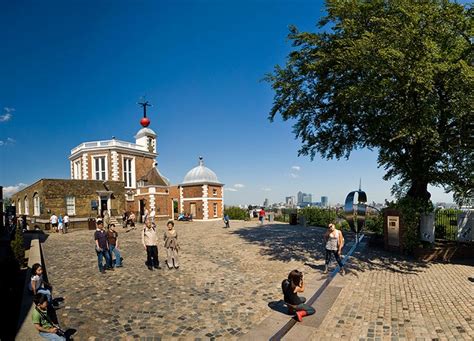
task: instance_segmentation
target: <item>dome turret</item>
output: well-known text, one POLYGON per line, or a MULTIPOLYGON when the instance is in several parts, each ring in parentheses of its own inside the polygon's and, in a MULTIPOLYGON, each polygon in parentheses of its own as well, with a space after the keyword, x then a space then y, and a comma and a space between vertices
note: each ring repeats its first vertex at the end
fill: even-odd
POLYGON ((182 185, 193 184, 201 184, 206 183, 217 184, 221 184, 218 179, 216 174, 210 169, 204 166, 203 158, 200 156, 198 166, 193 168, 188 172, 184 178, 182 185))

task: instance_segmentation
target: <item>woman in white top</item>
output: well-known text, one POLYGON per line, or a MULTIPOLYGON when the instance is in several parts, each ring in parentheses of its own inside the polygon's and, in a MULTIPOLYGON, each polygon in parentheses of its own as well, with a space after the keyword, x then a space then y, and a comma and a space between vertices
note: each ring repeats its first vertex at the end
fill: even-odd
POLYGON ((334 256, 340 268, 341 275, 345 275, 345 271, 342 263, 340 258, 342 249, 344 245, 344 238, 342 232, 336 229, 335 225, 332 223, 328 225, 328 229, 324 236, 326 243, 326 251, 325 268, 324 273, 328 273, 328 266, 331 259, 331 255, 335 255, 334 256))
POLYGON ((38 292, 39 293, 46 295, 48 300, 49 304, 53 304, 52 299, 52 295, 51 291, 53 287, 43 279, 43 269, 40 263, 36 263, 32 266, 31 273, 31 280, 29 284, 29 288, 35 296, 38 292))

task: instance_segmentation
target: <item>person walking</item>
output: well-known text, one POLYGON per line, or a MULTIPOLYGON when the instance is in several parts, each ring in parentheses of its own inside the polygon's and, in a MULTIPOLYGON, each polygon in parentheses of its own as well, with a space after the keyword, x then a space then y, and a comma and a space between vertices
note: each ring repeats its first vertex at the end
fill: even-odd
POLYGON ((152 208, 150 213, 149 215, 149 219, 150 219, 152 224, 154 224, 155 216, 156 215, 155 210, 156 209, 152 208))
POLYGON ((135 229, 136 228, 135 223, 136 217, 134 213, 132 212, 130 212, 130 216, 129 214, 128 220, 132 229, 135 229))
POLYGON ((58 218, 58 229, 59 233, 64 233, 63 230, 63 218, 61 214, 60 214, 58 218))
POLYGON ((109 246, 109 251, 111 262, 116 268, 121 267, 122 267, 122 260, 121 255, 119 249, 119 245, 118 234, 115 230, 115 224, 111 224, 108 226, 107 235, 107 239, 109 246), (112 254, 113 254, 115 258, 115 263, 112 258, 112 254))
POLYGON ((113 270, 109 251, 109 247, 107 239, 107 234, 104 230, 103 223, 102 221, 97 221, 96 224, 97 228, 94 234, 95 243, 95 247, 98 259, 98 265, 99 271, 103 274, 105 273, 105 269, 109 270, 113 270), (104 257, 106 261, 106 265, 104 268, 103 261, 104 257))
POLYGON ((58 217, 53 213, 50 218, 51 228, 55 230, 55 232, 58 232, 58 217))
POLYGON ((230 228, 230 219, 228 215, 226 214, 223 219, 225 224, 226 229, 227 228, 230 228))
POLYGON ((167 230, 164 234, 164 241, 165 241, 164 245, 167 254, 167 258, 166 263, 169 269, 173 268, 178 269, 179 267, 178 250, 179 252, 178 236, 177 232, 174 228, 174 221, 168 221, 167 226, 167 230))
POLYGON ((311 315, 315 313, 315 309, 307 304, 305 304, 306 298, 298 296, 298 293, 304 292, 304 279, 303 273, 297 270, 292 270, 289 274, 287 279, 283 280, 282 285, 282 289, 284 297, 284 300, 287 304, 289 308, 289 312, 292 316, 294 314, 296 319, 301 323, 303 316, 311 315))
POLYGON ((104 227, 108 229, 109 226, 111 221, 110 216, 108 210, 105 210, 104 213, 103 221, 104 223, 104 227))
POLYGON ((340 258, 343 246, 344 246, 344 238, 342 232, 339 230, 337 230, 335 224, 330 223, 324 237, 326 244, 325 248, 326 250, 325 266, 324 273, 328 273, 328 267, 333 254, 340 268, 341 275, 345 275, 345 270, 342 263, 340 258))
POLYGON ((66 213, 63 218, 64 227, 63 228, 63 233, 67 233, 68 231, 70 219, 67 213, 66 213))
POLYGON ((146 221, 146 226, 143 230, 142 239, 142 243, 147 253, 147 259, 146 263, 149 270, 153 270, 153 268, 158 269, 162 269, 159 265, 158 252, 157 240, 156 227, 152 225, 150 221, 146 221))
POLYGON ((259 216, 260 224, 263 225, 265 217, 266 214, 264 209, 262 208, 259 213, 259 216))
POLYGON ((60 329, 59 326, 53 323, 51 318, 48 313, 48 298, 43 293, 39 293, 34 296, 33 301, 35 306, 32 315, 32 321, 36 329, 41 337, 48 340, 57 341, 66 341, 65 332, 60 329))

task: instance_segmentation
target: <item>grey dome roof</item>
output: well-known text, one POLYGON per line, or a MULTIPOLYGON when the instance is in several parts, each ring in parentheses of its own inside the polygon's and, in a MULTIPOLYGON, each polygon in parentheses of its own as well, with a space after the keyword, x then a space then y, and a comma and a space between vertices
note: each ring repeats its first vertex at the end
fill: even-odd
POLYGON ((152 129, 145 127, 141 129, 140 129, 136 135, 135 136, 136 139, 138 139, 144 136, 151 136, 155 137, 157 136, 155 132, 152 129))
POLYGON ((208 168, 204 166, 202 156, 199 159, 199 165, 188 172, 184 178, 182 185, 189 184, 212 183, 217 184, 221 184, 218 179, 216 174, 208 168))

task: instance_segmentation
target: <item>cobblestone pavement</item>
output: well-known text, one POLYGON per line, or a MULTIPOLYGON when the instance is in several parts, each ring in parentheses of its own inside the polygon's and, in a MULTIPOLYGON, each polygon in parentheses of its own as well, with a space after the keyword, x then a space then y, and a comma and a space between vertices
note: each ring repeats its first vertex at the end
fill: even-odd
POLYGON ((334 285, 342 284, 344 288, 321 325, 311 336, 311 340, 470 340, 474 340, 474 284, 467 279, 474 276, 474 264, 418 263, 378 251, 368 249, 362 254, 356 254, 349 264, 348 274, 343 278, 339 277, 334 285))
MULTIPOLYGON (((118 229, 124 266, 101 275, 98 270, 92 231, 85 230, 73 231, 65 235, 51 234, 43 245, 49 279, 54 287, 54 296, 65 298, 63 307, 56 311, 62 326, 76 329, 74 340, 100 340, 141 338, 146 340, 175 338, 190 339, 236 338, 246 332, 270 313, 269 302, 281 300, 280 282, 293 269, 297 268, 305 272, 308 278, 319 276, 323 261, 322 229, 278 224, 260 226, 255 222, 231 222, 231 229, 223 229, 223 222, 177 222, 176 227, 181 245, 180 270, 169 270, 164 267, 165 251, 160 247, 159 254, 161 270, 149 271, 145 265, 146 254, 141 244, 142 227, 127 232, 122 228, 118 229)), ((164 233, 165 223, 159 221, 157 230, 160 236, 164 233)))

